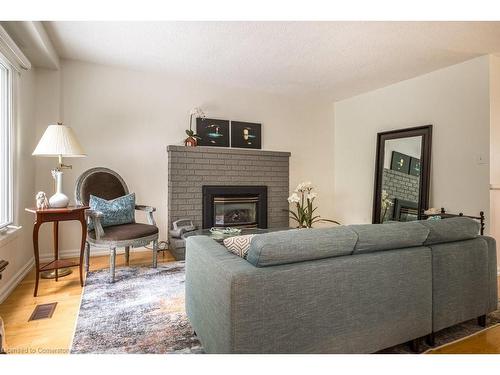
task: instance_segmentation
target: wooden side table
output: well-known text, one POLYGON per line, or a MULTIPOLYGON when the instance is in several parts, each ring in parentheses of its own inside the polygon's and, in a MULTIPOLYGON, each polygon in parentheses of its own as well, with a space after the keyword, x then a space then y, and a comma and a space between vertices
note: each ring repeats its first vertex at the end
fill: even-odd
POLYGON ((85 217, 85 211, 90 207, 86 206, 72 206, 64 208, 50 208, 46 209, 26 208, 25 211, 35 214, 35 219, 33 231, 33 242, 35 262, 36 274, 34 296, 37 296, 39 280, 41 272, 55 270, 55 281, 58 281, 58 269, 72 267, 79 267, 80 279, 81 286, 83 287, 83 271, 82 267, 87 230, 87 225, 85 217), (72 261, 59 258, 58 237, 59 221, 70 221, 75 220, 81 222, 82 232, 79 262, 72 261), (53 222, 54 244, 54 260, 41 266, 39 256, 39 252, 38 235, 40 226, 47 222, 53 222))

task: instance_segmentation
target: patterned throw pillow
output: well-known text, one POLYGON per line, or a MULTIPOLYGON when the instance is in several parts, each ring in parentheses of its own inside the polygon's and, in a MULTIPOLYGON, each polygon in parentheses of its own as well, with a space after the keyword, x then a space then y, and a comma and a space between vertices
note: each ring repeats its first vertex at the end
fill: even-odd
MULTIPOLYGON (((134 223, 135 221, 135 193, 133 193, 111 200, 106 200, 93 195, 90 195, 89 203, 90 209, 101 212, 103 215, 101 222, 103 228, 116 225, 134 223)), ((89 222, 88 230, 93 230, 93 223, 89 222)))
POLYGON ((226 248, 231 252, 245 259, 250 248, 251 241, 255 234, 251 235, 244 235, 231 237, 224 239, 223 243, 226 248))

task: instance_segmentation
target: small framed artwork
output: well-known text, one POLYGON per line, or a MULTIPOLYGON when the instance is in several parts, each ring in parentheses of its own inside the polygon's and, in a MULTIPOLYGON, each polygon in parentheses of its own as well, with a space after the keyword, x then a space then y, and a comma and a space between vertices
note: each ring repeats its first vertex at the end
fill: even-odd
POLYGON ((408 155, 403 154, 396 151, 392 151, 391 165, 391 169, 397 171, 407 174, 409 173, 410 165, 410 158, 412 158, 408 155))
POLYGON ((231 147, 244 148, 261 149, 261 124, 257 123, 253 123, 236 121, 231 121, 231 147))
POLYGON ((418 177, 420 177, 421 164, 420 159, 412 157, 411 156, 410 163, 410 167, 409 174, 418 177))
POLYGON ((229 121, 227 120, 212 119, 206 118, 197 118, 196 125, 196 132, 199 138, 198 141, 198 145, 201 146, 229 147, 230 142, 229 135, 229 121))

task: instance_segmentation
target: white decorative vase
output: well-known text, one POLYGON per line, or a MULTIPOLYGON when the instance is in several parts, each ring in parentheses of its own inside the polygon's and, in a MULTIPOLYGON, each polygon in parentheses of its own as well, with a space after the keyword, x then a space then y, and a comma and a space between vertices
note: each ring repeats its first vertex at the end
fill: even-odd
POLYGON ((59 170, 52 170, 52 175, 55 180, 56 184, 56 193, 49 198, 49 204, 51 208, 62 208, 67 207, 69 203, 69 199, 62 191, 62 180, 63 172, 59 170))

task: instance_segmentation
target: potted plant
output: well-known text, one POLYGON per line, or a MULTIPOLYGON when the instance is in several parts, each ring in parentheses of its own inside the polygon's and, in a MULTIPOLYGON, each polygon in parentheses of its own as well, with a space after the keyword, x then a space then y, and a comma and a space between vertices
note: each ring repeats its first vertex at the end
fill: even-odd
POLYGON ((185 146, 189 146, 193 147, 197 146, 197 142, 200 137, 192 130, 192 121, 193 117, 196 118, 200 118, 204 119, 206 116, 204 112, 198 107, 194 107, 190 112, 189 129, 186 129, 187 138, 184 141, 185 146))
POLYGON ((290 218, 298 222, 298 228, 312 228, 313 224, 319 222, 331 222, 340 225, 340 223, 334 220, 327 219, 323 219, 318 215, 314 215, 318 207, 314 207, 314 201, 317 197, 317 193, 313 192, 314 187, 311 182, 304 182, 299 184, 293 193, 288 199, 289 203, 295 206, 295 210, 289 209, 290 218))

